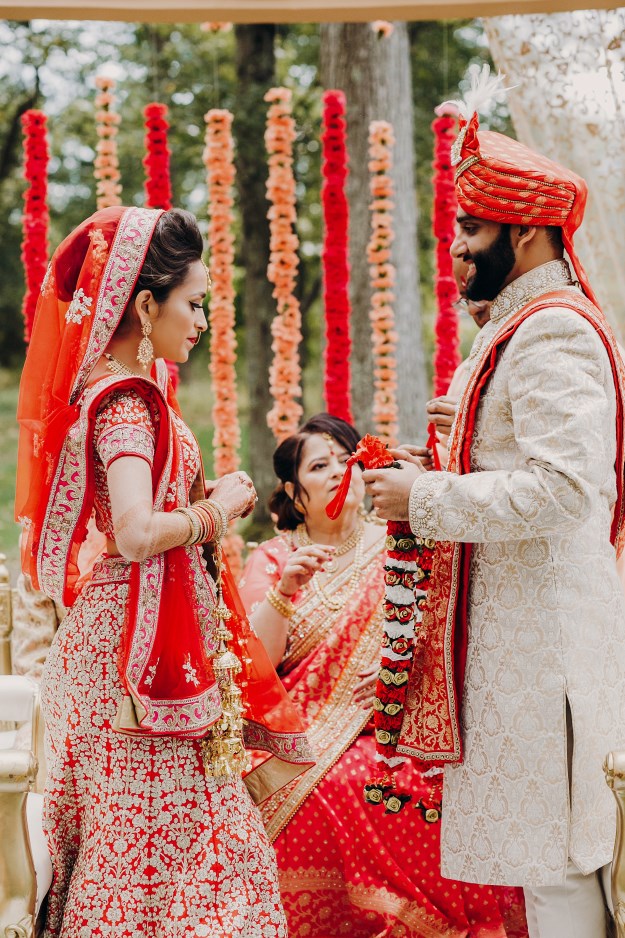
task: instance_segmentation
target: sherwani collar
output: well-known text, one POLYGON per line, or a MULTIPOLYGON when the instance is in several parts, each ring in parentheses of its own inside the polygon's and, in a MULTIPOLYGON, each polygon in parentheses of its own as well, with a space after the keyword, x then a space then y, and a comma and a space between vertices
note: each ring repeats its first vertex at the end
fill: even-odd
POLYGON ((500 292, 491 305, 490 316, 491 322, 499 324, 525 306, 545 293, 574 285, 568 263, 562 259, 557 259, 546 263, 527 272, 509 284, 500 292))

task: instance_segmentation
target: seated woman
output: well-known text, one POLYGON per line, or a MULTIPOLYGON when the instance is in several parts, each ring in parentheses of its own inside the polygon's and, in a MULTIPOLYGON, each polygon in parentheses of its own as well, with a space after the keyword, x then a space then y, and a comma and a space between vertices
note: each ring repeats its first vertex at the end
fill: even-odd
POLYGON ((311 938, 370 938, 374 936, 514 938, 527 935, 521 890, 486 887, 443 880, 439 872, 439 813, 442 778, 435 770, 423 773, 412 764, 402 769, 402 786, 411 790, 412 799, 399 818, 363 801, 364 782, 375 772, 375 746, 371 719, 381 640, 385 528, 360 515, 365 486, 356 467, 343 512, 332 522, 324 512, 343 475, 344 463, 359 441, 357 430, 340 419, 322 413, 308 421, 301 430, 281 443, 273 458, 280 484, 270 500, 280 534, 259 546, 250 557, 240 587, 250 617, 303 720, 318 763, 261 807, 266 826, 277 853, 282 898, 292 938, 305 935, 311 938))

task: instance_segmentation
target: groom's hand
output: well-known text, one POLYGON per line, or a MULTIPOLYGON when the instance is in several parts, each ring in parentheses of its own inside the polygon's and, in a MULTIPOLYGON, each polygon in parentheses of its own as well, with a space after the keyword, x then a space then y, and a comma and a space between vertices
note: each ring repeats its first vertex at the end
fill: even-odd
POLYGON ((409 498, 412 485, 416 478, 426 471, 420 463, 400 461, 398 468, 392 467, 374 470, 366 470, 363 474, 363 479, 377 515, 386 520, 402 521, 408 520, 409 498))

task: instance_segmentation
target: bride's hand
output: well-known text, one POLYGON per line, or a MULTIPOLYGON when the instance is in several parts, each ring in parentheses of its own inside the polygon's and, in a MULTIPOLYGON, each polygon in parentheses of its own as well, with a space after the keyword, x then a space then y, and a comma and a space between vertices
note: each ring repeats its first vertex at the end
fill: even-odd
POLYGON ((210 495, 211 499, 219 503, 226 511, 230 520, 239 517, 246 517, 253 509, 257 500, 256 491, 251 479, 245 472, 237 471, 223 476, 215 483, 210 483, 213 487, 210 495))
POLYGON ((299 548, 290 554, 277 586, 278 591, 286 597, 291 597, 301 588, 307 584, 316 572, 323 569, 325 564, 332 556, 334 549, 330 547, 312 544, 299 548))

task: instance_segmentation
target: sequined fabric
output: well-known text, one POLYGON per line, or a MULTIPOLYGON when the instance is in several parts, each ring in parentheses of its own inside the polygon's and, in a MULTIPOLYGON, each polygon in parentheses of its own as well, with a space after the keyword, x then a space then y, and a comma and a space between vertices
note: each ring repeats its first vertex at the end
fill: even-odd
MULTIPOLYGON (((279 670, 291 697, 302 714, 318 763, 310 772, 314 785, 305 780, 280 792, 281 802, 262 805, 263 817, 274 841, 278 862, 281 893, 291 937, 305 938, 527 938, 522 891, 451 882, 440 876, 440 822, 428 823, 418 803, 440 802, 442 775, 422 773, 410 760, 401 771, 401 786, 412 793, 412 801, 400 815, 385 815, 382 807, 365 803, 362 789, 375 770, 375 742, 367 712, 353 704, 353 691, 361 670, 379 659, 382 630, 381 617, 384 529, 369 550, 356 587, 339 612, 324 607, 314 589, 306 586, 296 597, 296 613, 291 622, 288 650, 279 670), (368 606, 372 588, 377 592, 368 606)), ((241 583, 241 596, 251 609, 279 579, 294 541, 287 533, 264 543, 253 552, 241 583)), ((344 591, 351 572, 349 567, 325 586, 332 596, 344 591)))
MULTIPOLYGON (((47 729, 46 750, 48 772, 45 823, 55 875, 49 896, 45 938, 173 938, 177 936, 224 938, 286 938, 286 927, 280 902, 274 856, 258 812, 240 778, 225 782, 205 776, 199 741, 166 737, 149 739, 123 736, 110 728, 124 690, 118 675, 118 655, 129 590, 130 564, 120 558, 105 558, 96 565, 91 583, 83 591, 58 630, 44 669, 41 694, 47 729)), ((110 401, 100 412, 97 439, 100 460, 115 448, 116 455, 137 455, 149 460, 150 418, 137 400, 122 395, 110 401)), ((185 480, 190 485, 200 457, 189 430, 184 441, 185 480)), ((110 531, 110 506, 101 474, 97 506, 103 530, 110 531)))

